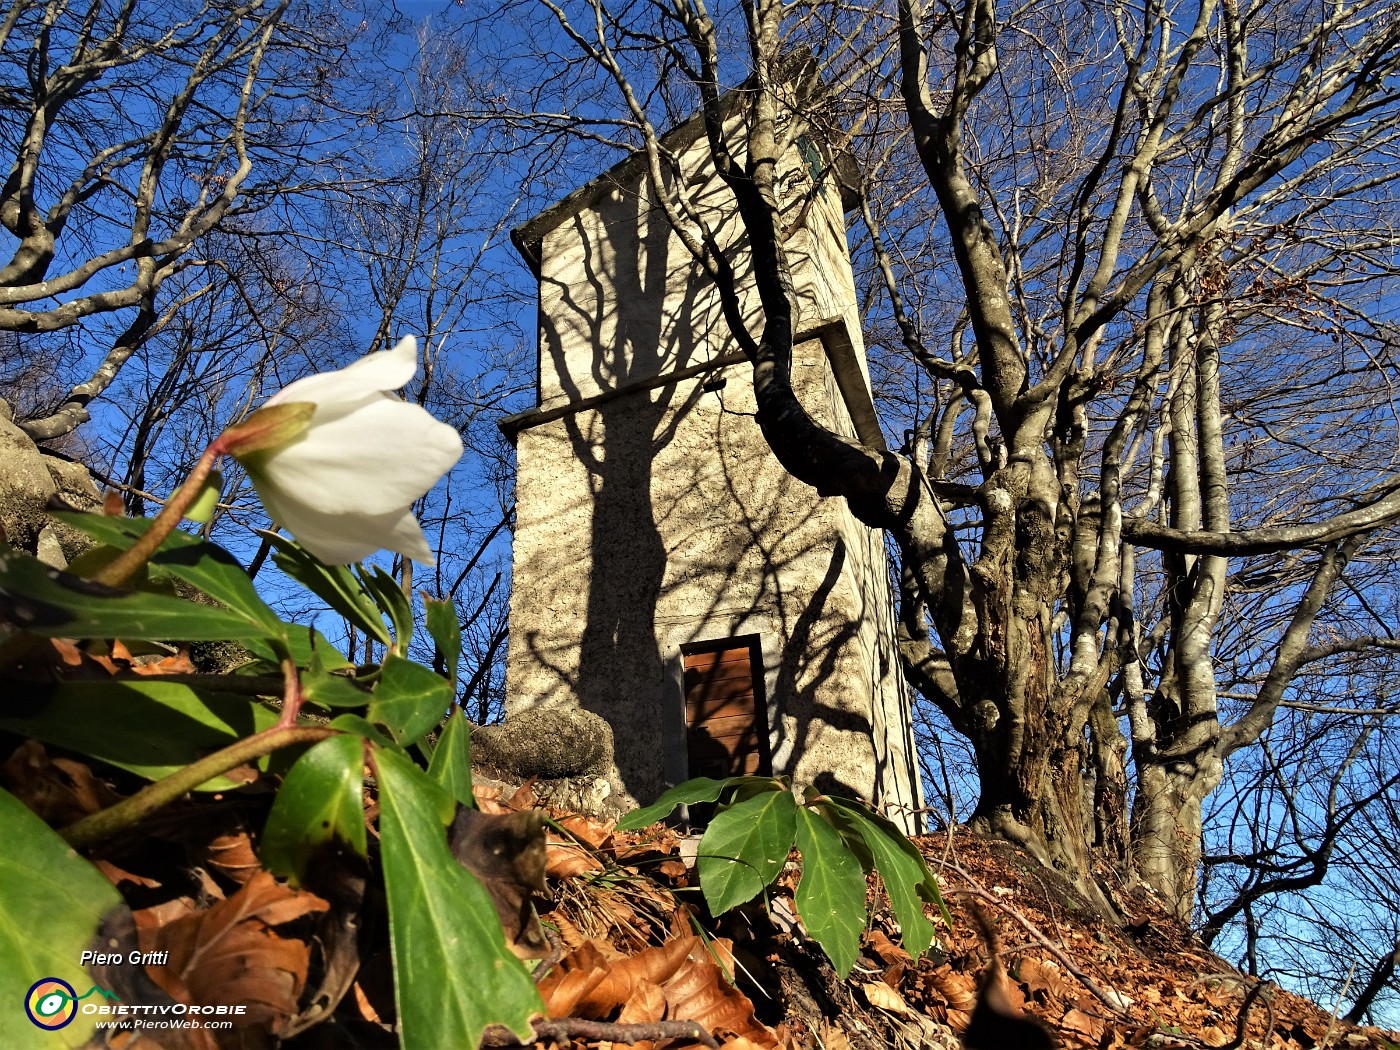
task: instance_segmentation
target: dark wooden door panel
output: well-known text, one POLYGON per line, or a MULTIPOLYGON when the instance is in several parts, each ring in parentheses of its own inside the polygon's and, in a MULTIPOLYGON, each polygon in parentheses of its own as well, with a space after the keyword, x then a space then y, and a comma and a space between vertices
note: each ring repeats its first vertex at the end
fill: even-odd
POLYGON ((761 663, 757 658, 757 641, 745 641, 684 654, 688 758, 691 776, 723 777, 767 772, 767 708, 763 701, 761 663))

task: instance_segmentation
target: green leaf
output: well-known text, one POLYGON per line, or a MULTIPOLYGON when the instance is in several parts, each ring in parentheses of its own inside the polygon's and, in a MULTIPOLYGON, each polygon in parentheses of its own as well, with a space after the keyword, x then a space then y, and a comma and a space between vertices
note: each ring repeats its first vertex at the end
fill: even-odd
POLYGON ((432 754, 428 769, 429 776, 446 789, 456 800, 473 809, 477 808, 472 782, 470 763, 470 732, 465 714, 457 707, 449 716, 444 730, 432 754))
POLYGON ((357 574, 362 584, 375 600, 379 608, 389 614, 395 639, 394 648, 400 655, 407 653, 414 629, 414 621, 411 603, 399 584, 390 574, 380 567, 358 565, 357 574))
POLYGON ((328 673, 321 662, 319 651, 312 653, 307 667, 300 677, 303 693, 306 699, 325 708, 363 708, 369 703, 371 695, 368 691, 358 688, 351 679, 343 675, 328 673))
POLYGON ((0 617, 31 633, 48 637, 199 641, 210 640, 245 640, 263 637, 268 628, 243 614, 160 594, 117 590, 52 568, 25 554, 0 543, 0 617))
POLYGON ((543 1013, 543 1003, 526 969, 508 948, 493 902, 483 885, 450 855, 444 829, 455 807, 451 797, 405 757, 376 748, 375 754, 380 792, 380 828, 401 1044, 407 1050, 479 1046, 483 1030, 490 1024, 505 1024, 523 1041, 529 1041, 531 1017, 543 1013))
MULTIPOLYGON (((353 666, 319 630, 304 624, 294 624, 283 621, 283 637, 276 643, 283 646, 298 666, 308 666, 314 655, 327 670, 347 668, 353 666)), ((255 655, 274 664, 279 664, 282 653, 258 640, 244 643, 255 655)))
POLYGON ((859 860, 845 844, 836 829, 807 807, 799 807, 797 811, 796 841, 802 860, 802 872, 795 897, 797 911, 810 935, 819 943, 831 961, 839 977, 845 978, 855 961, 866 918, 866 879, 859 860))
POLYGON ((444 720, 453 700, 451 683, 424 666, 390 653, 383 665, 381 676, 372 696, 367 716, 369 721, 384 724, 401 744, 415 741, 444 720))
MULTIPOLYGON (((286 632, 286 626, 279 617, 260 597, 252 580, 239 562, 223 548, 176 529, 164 541, 150 561, 152 565, 165 569, 252 623, 259 624, 270 637, 282 637, 286 632)), ((151 520, 66 512, 54 515, 110 547, 125 550, 148 530, 151 520)))
POLYGON ((81 1046, 92 1032, 94 1018, 79 1011, 69 1025, 51 1033, 43 1033, 27 1018, 23 1001, 26 989, 45 976, 67 981, 77 997, 83 997, 94 984, 80 966, 81 953, 89 948, 104 913, 122 903, 117 891, 92 865, 77 855, 55 832, 13 796, 0 789, 0 827, 5 827, 5 847, 0 853, 0 990, 6 1005, 0 1012, 0 1046, 81 1046))
POLYGON ((636 830, 650 825, 663 818, 678 806, 717 800, 725 788, 737 778, 714 779, 701 777, 688 780, 664 792, 655 802, 625 815, 616 825, 618 830, 636 830))
POLYGON ((329 723, 331 727, 363 738, 372 741, 379 746, 391 749, 399 749, 395 742, 363 717, 355 714, 342 714, 332 719, 329 723))
POLYGON ((933 928, 923 911, 923 902, 936 903, 951 929, 952 921, 933 875, 914 843, 895 824, 856 802, 828 796, 821 803, 832 815, 839 827, 850 829, 863 840, 883 881, 894 912, 900 926, 905 949, 916 958, 929 948, 933 938, 933 928))
POLYGON ((267 821, 259 852, 265 866, 275 874, 291 877, 299 883, 304 879, 306 862, 316 849, 338 842, 364 857, 367 847, 363 797, 364 740, 356 735, 344 734, 324 739, 304 753, 288 772, 267 821))
POLYGON ((344 566, 327 566, 286 537, 272 531, 258 530, 258 534, 269 540, 277 549, 272 559, 288 576, 300 582, 348 620, 386 645, 391 645, 393 640, 383 621, 379 608, 351 570, 344 566))
POLYGON ((716 916, 753 898, 769 885, 781 870, 795 839, 795 803, 789 791, 775 790, 757 795, 717 814, 700 841, 697 858, 701 888, 711 912, 716 916))
POLYGON ((732 790, 721 805, 728 807, 763 793, 773 791, 788 791, 791 785, 790 779, 783 777, 775 778, 747 775, 728 778, 732 790))
MULTIPOLYGON (((277 713, 243 696, 206 692, 178 683, 135 679, 72 682, 54 686, 25 683, 8 683, 0 707, 0 728, 69 749, 154 780, 166 776, 208 754, 275 724, 277 713)), ((204 783, 198 790, 227 790, 237 784, 223 776, 204 783)))
POLYGON ((423 597, 426 628, 443 660, 448 679, 456 684, 462 643, 461 627, 454 602, 430 599, 424 592, 423 597))
MULTIPOLYGON (((314 650, 328 668, 342 668, 350 664, 320 632, 306 626, 285 622, 263 601, 250 577, 233 556, 222 548, 177 529, 167 537, 149 563, 158 572, 173 574, 262 629, 262 637, 245 640, 246 647, 260 657, 277 664, 282 655, 273 645, 279 642, 300 666, 307 664, 314 650)), ((147 531, 151 520, 110 517, 105 515, 62 512, 54 515, 113 549, 124 550, 147 531)), ((207 607, 194 603, 199 610, 207 607)))

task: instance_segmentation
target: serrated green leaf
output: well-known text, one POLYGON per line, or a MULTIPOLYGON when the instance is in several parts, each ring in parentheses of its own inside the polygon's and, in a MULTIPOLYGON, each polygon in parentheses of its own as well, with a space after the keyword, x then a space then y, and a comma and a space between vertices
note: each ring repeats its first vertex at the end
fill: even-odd
POLYGON ((444 829, 455 807, 449 795, 404 756, 375 749, 381 808, 380 828, 401 1043, 405 1049, 479 1046, 483 1030, 490 1024, 504 1024, 525 1042, 531 1033, 530 1018, 543 1012, 543 1003, 526 969, 507 947, 495 907, 485 888, 450 855, 444 829))
POLYGON ((796 843, 802 859, 802 872, 795 895, 797 912, 809 934, 821 945, 839 976, 844 979, 854 964, 866 918, 865 896, 866 880, 860 862, 842 840, 835 828, 806 806, 797 809, 796 843))
POLYGON ((698 847, 697 859, 701 888, 712 914, 718 915, 757 896, 780 872, 794 842, 796 831, 796 805, 789 791, 777 790, 756 795, 717 814, 708 827, 698 847))
POLYGON ((433 600, 423 593, 426 628, 443 660, 447 677, 455 684, 457 680, 462 641, 461 628, 454 602, 433 600))
POLYGON ((269 540, 276 549, 272 559, 288 576, 300 582, 348 620, 384 644, 391 646, 393 639, 385 625, 379 607, 347 566, 326 566, 288 538, 267 530, 258 530, 258 534, 269 540))
POLYGON ((429 776, 447 790, 456 800, 473 809, 477 808, 472 782, 470 763, 470 730, 465 716, 460 708, 455 708, 451 714, 432 754, 428 769, 429 776))
POLYGON ((951 929, 952 922, 933 875, 917 848, 899 828, 885 818, 854 802, 829 796, 822 803, 836 820, 861 838, 870 853, 875 867, 881 876, 901 931, 905 949, 916 958, 929 948, 933 938, 933 928, 923 911, 923 901, 936 904, 951 929))
POLYGON ((365 741, 357 735, 343 734, 327 738, 306 751, 289 770, 269 815, 259 850, 264 866, 275 874, 293 878, 298 884, 304 879, 306 862, 314 851, 337 841, 363 857, 367 847, 362 791, 365 741))
POLYGON ((123 903, 115 888, 91 864, 77 855, 51 828, 12 795, 0 789, 0 827, 5 827, 5 847, 0 853, 0 993, 7 1001, 0 1013, 0 1046, 81 1046, 92 1032, 93 1016, 78 1012, 70 1025, 53 1032, 42 1032, 27 1019, 24 1004, 26 990, 40 978, 53 977, 67 982, 79 998, 85 995, 94 983, 79 965, 82 951, 88 949, 105 912, 123 903))
POLYGON ((395 651, 401 655, 407 652, 414 629, 414 621, 411 603, 396 580, 381 567, 358 565, 357 574, 363 586, 375 600, 378 607, 389 615, 393 630, 395 651))
POLYGON ((667 790, 653 803, 625 815, 616 825, 618 830, 636 830, 650 825, 663 818, 678 806, 717 800, 726 787, 738 778, 715 779, 702 777, 688 780, 667 790))
MULTIPOLYGON (((154 780, 162 778, 208 754, 275 724, 277 713, 242 696, 201 691, 184 684, 136 679, 74 682, 53 686, 17 682, 8 684, 0 708, 0 728, 69 749, 154 780)), ((226 790, 237 785, 223 776, 202 784, 198 790, 226 790)))
POLYGON ((385 725, 397 741, 404 743, 415 741, 441 722, 452 703, 452 684, 424 666, 390 653, 383 665, 381 676, 372 696, 367 716, 370 721, 385 725))
POLYGON ((243 614, 160 594, 116 590, 52 568, 31 556, 0 543, 0 618, 26 631, 48 637, 199 641, 214 640, 246 640, 262 637, 268 629, 243 614))

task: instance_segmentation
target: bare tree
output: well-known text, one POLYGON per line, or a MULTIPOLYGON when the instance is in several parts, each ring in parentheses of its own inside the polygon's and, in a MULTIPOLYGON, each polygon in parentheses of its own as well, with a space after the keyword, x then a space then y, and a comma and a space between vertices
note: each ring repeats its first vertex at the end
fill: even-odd
POLYGON ((60 403, 20 424, 33 439, 46 441, 67 433, 88 419, 87 405, 105 391, 146 338, 170 322, 173 307, 158 295, 165 280, 203 261, 189 253, 204 237, 287 183, 299 149, 297 108, 311 110, 304 97, 293 107, 287 96, 312 94, 328 63, 331 37, 288 22, 287 0, 156 4, 136 0, 45 3, 15 0, 0 23, 0 88, 7 117, 0 127, 0 147, 11 157, 0 198, 0 223, 12 238, 7 260, 0 267, 0 329, 43 337, 76 329, 85 342, 103 337, 110 346, 60 403))
POLYGON ((379 90, 359 119, 374 130, 361 144, 362 166, 377 173, 374 187, 348 182, 313 239, 341 261, 342 280, 363 294, 357 318, 371 334, 370 349, 384 348, 406 331, 421 337, 422 374, 406 393, 462 432, 468 450, 443 487, 425 497, 417 512, 435 549, 436 563, 427 573, 403 559, 395 567, 403 587, 455 605, 463 634, 463 664, 459 676, 459 700, 478 723, 498 719, 502 705, 508 583, 502 581, 513 499, 500 466, 504 441, 494 421, 529 389, 525 335, 513 321, 524 291, 502 280, 497 271, 511 224, 521 219, 530 167, 549 163, 537 147, 527 156, 498 100, 485 64, 463 43, 427 24, 405 27, 398 46, 414 53, 406 68, 361 69, 361 76, 378 80, 379 90), (513 167, 527 172, 518 182, 500 175, 513 167))
POLYGON ((1386 727, 1396 704, 1382 668, 1362 666, 1345 675, 1346 691, 1375 705, 1368 709, 1338 708, 1326 696, 1290 700, 1257 746, 1240 756, 1207 806, 1206 823, 1221 830, 1206 849, 1200 893, 1203 937, 1215 950, 1234 955, 1248 972, 1299 986, 1320 1002, 1350 1002, 1349 1019, 1358 1022, 1374 1006, 1391 1001, 1397 906, 1395 828, 1400 782, 1393 737, 1386 727))
POLYGON ((746 0, 730 23, 696 0, 647 7, 545 1, 579 56, 612 82, 627 116, 616 136, 648 158, 651 197, 724 297, 731 336, 751 361, 762 432, 786 470, 891 535, 901 555, 903 656, 911 681, 973 745, 982 788, 974 823, 1018 842, 1099 898, 1095 869, 1143 878, 1185 916, 1192 906, 1203 833, 1202 808, 1233 755, 1260 742, 1303 673, 1325 681, 1328 662, 1352 651, 1395 647, 1349 574, 1367 545, 1387 544, 1400 508, 1388 377, 1396 334, 1384 306, 1393 277, 1400 11, 1383 1, 1307 10, 1279 3, 1029 5, 1000 16, 990 0, 968 0, 932 9, 904 0, 892 11, 746 0), (870 300, 871 323, 903 356, 885 374, 907 377, 904 448, 890 452, 832 434, 811 420, 788 382, 795 321, 783 217, 791 190, 777 178, 783 154, 810 129, 863 155, 868 271, 884 297, 870 300), (746 238, 745 266, 733 266, 688 200, 656 129, 688 92, 699 101, 715 170, 731 188, 746 238), (752 271, 759 321, 745 322, 737 269, 752 271), (1245 700, 1227 689, 1247 658, 1256 687, 1245 700), (790 57, 801 42, 823 57, 826 92, 815 85, 816 63, 790 57))

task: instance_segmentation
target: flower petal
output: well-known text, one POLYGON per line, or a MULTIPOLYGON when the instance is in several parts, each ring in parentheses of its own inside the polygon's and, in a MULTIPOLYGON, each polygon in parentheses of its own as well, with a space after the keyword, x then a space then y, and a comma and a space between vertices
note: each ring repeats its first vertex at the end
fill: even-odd
POLYGON ((306 401, 324 404, 360 399, 370 392, 399 390, 412 379, 418 368, 417 342, 414 336, 405 336, 391 349, 368 354, 342 369, 312 375, 296 381, 281 390, 267 401, 266 406, 291 401, 306 401))
POLYGON ((260 466, 260 473, 277 488, 283 501, 294 500, 326 513, 383 514, 405 508, 423 495, 458 461, 464 448, 457 430, 440 422, 420 406, 378 393, 345 412, 342 405, 325 411, 319 406, 309 428, 298 441, 268 454, 260 466))
POLYGON ((419 562, 431 565, 435 562, 431 550, 410 507, 380 515, 326 513, 308 506, 296 499, 284 500, 258 486, 258 477, 254 474, 253 479, 267 510, 275 522, 291 533, 302 547, 326 564, 348 564, 363 560, 381 549, 393 551, 419 562))

